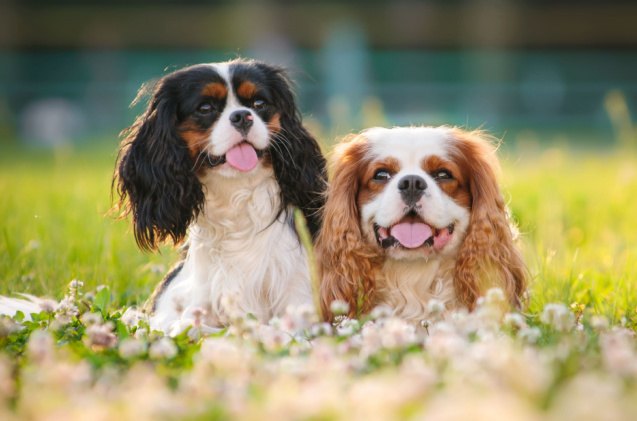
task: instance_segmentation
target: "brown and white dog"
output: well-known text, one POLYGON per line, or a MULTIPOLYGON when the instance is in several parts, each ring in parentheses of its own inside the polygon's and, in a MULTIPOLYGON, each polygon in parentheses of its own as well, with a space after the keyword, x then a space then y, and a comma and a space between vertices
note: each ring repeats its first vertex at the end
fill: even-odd
POLYGON ((512 305, 519 305, 519 299, 525 287, 526 270, 521 256, 514 243, 514 234, 510 225, 505 204, 496 180, 498 164, 491 138, 482 132, 446 127, 406 127, 402 128, 371 128, 337 146, 333 160, 332 177, 323 214, 323 225, 317 241, 317 252, 322 276, 321 295, 323 314, 330 318, 330 305, 334 299, 349 302, 350 316, 356 316, 382 304, 390 306, 396 315, 414 321, 427 318, 427 302, 433 298, 442 301, 447 309, 472 308, 481 294, 489 287, 501 287, 512 305))

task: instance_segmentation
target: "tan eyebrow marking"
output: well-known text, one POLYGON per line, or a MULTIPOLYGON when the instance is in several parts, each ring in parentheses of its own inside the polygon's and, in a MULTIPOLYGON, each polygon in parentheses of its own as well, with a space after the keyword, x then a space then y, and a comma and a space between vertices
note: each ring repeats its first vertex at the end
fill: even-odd
POLYGON ((228 90, 226 86, 219 82, 213 82, 204 86, 203 90, 201 92, 203 96, 207 96, 212 97, 218 99, 224 99, 227 95, 228 90))
POLYGON ((238 86, 237 90, 237 94, 242 97, 245 98, 252 98, 255 94, 257 90, 256 86, 253 82, 249 81, 244 81, 238 86))

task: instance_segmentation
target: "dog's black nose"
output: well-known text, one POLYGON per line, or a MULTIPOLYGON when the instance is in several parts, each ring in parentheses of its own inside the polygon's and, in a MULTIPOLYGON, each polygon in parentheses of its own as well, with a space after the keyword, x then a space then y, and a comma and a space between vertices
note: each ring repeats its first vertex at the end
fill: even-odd
POLYGON ((247 110, 237 110, 230 114, 229 118, 232 125, 240 132, 245 134, 253 124, 253 117, 251 111, 247 110))
POLYGON ((409 205, 412 205, 419 200, 422 196, 427 187, 427 183, 422 177, 414 175, 408 175, 399 180, 398 184, 398 188, 405 203, 409 205))

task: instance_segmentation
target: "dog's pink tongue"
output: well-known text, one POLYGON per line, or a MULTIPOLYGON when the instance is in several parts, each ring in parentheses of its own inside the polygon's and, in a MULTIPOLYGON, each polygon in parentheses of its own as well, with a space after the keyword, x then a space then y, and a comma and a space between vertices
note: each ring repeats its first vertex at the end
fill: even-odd
POLYGON ((421 246, 433 234, 431 227, 423 223, 418 223, 402 222, 391 227, 390 234, 403 246, 407 248, 416 248, 421 246))
POLYGON ((239 171, 246 172, 251 170, 256 167, 258 160, 257 154, 254 148, 246 142, 242 142, 226 152, 226 160, 228 164, 239 171))

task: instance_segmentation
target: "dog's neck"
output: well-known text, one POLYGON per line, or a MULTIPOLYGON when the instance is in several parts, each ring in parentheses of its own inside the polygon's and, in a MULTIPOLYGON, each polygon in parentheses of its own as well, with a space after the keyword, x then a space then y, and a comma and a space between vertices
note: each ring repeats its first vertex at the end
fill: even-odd
POLYGON ((222 235, 225 240, 253 236, 270 225, 278 215, 280 207, 280 189, 271 167, 265 167, 261 165, 249 174, 243 174, 233 177, 227 177, 211 171, 201 179, 206 199, 203 209, 192 228, 190 234, 190 242, 197 242, 200 237, 206 241, 212 236, 222 235))
POLYGON ((416 322, 426 319, 428 315, 427 306, 430 299, 436 299, 448 305, 454 301, 453 274, 455 259, 447 257, 438 257, 430 259, 405 260, 387 259, 378 273, 376 282, 378 298, 378 303, 390 306, 394 311, 394 315, 416 322))

